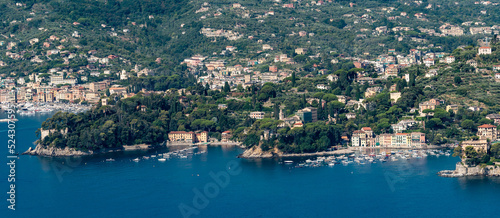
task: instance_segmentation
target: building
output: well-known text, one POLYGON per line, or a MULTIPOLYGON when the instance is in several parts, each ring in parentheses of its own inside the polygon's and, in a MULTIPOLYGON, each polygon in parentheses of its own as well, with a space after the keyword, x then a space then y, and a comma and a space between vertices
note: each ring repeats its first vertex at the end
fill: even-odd
POLYGON ((499 124, 500 124, 500 114, 490 114, 486 116, 486 118, 494 121, 494 123, 499 124))
POLYGON ((223 133, 222 131, 221 138, 221 142, 229 142, 232 137, 232 135, 231 131, 224 131, 223 133))
POLYGON ((474 148, 477 152, 482 152, 486 153, 489 149, 488 143, 487 140, 483 139, 484 140, 473 140, 463 141, 462 143, 462 147, 465 152, 465 149, 470 146, 474 148))
POLYGON ((295 51, 296 54, 300 55, 304 55, 306 51, 304 48, 296 48, 295 51))
POLYGON ((435 64, 434 59, 428 58, 429 59, 425 59, 424 62, 424 63, 426 66, 427 67, 433 66, 435 64))
POLYGON ((269 66, 269 71, 274 73, 278 71, 278 70, 277 66, 269 66))
POLYGON ((218 109, 221 110, 227 109, 227 104, 218 104, 218 109))
MULTIPOLYGON (((316 122, 318 120, 317 117, 317 108, 311 107, 307 107, 303 109, 298 111, 299 112, 301 112, 310 113, 311 117, 311 122, 316 122)), ((303 120, 306 122, 308 121, 303 120)), ((300 115, 299 116, 300 118, 300 115)))
POLYGON ((397 76, 397 75, 399 71, 399 69, 393 64, 389 65, 385 70, 385 75, 388 76, 397 76))
POLYGON ((351 146, 356 147, 370 147, 369 142, 369 138, 367 133, 361 130, 357 130, 353 132, 351 139, 351 146))
POLYGON ((447 56, 445 59, 445 63, 451 64, 451 63, 455 62, 455 57, 453 56, 447 56))
POLYGON ((195 134, 196 137, 195 142, 208 142, 208 133, 207 131, 203 131, 195 134))
POLYGON ((448 111, 449 113, 450 110, 454 112, 456 114, 458 111, 458 105, 452 104, 454 105, 447 105, 446 107, 446 111, 448 111))
POLYGON ((126 94, 127 92, 126 88, 124 87, 113 87, 109 88, 110 95, 111 94, 126 94))
POLYGON ((330 87, 327 85, 323 84, 319 84, 315 87, 318 89, 324 90, 328 90, 330 87))
POLYGON ((488 124, 483 124, 485 125, 478 126, 478 130, 477 135, 478 137, 479 135, 480 139, 488 139, 492 141, 494 141, 498 139, 497 128, 496 126, 488 124))
POLYGON ((168 134, 169 140, 170 141, 182 141, 191 142, 195 142, 196 138, 195 134, 194 132, 178 131, 173 131, 168 134))
POLYGON ((492 52, 491 47, 480 47, 478 50, 478 55, 490 55, 492 52))
POLYGON ((334 74, 331 74, 327 76, 327 79, 332 82, 336 82, 337 81, 339 77, 338 76, 334 74))
POLYGON ((181 141, 193 143, 200 142, 208 142, 208 133, 209 132, 205 131, 198 133, 182 131, 173 131, 168 134, 169 140, 170 141, 181 141))
POLYGON ((311 111, 304 110, 300 110, 296 112, 296 116, 298 116, 303 123, 312 122, 312 115, 311 111))
POLYGON ((258 112, 251 112, 249 116, 251 117, 249 118, 258 119, 264 119, 265 112, 261 112, 257 111, 258 112))
POLYGON ((401 99, 401 92, 391 92, 390 95, 391 102, 392 100, 395 104, 397 102, 400 97, 401 99))
POLYGON ((76 84, 76 79, 64 79, 62 75, 53 75, 55 76, 50 76, 50 83, 48 84, 52 85, 69 84, 73 86, 76 84))

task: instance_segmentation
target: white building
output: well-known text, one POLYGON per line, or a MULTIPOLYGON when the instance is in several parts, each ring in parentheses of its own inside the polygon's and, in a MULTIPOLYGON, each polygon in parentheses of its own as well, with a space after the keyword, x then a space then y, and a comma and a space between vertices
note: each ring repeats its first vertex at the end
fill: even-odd
POLYGON ((491 48, 492 47, 480 47, 478 50, 478 54, 481 55, 490 55, 492 53, 491 48))
POLYGON ((249 116, 251 117, 249 118, 258 119, 264 119, 265 112, 264 114, 264 112, 260 112, 258 111, 256 112, 251 112, 249 116))

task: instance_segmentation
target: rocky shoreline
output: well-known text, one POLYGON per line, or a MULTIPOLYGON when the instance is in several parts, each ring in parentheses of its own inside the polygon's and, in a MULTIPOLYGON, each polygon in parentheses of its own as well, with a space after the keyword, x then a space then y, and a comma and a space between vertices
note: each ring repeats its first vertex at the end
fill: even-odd
POLYGON ((438 175, 444 177, 456 177, 477 176, 500 176, 500 167, 499 165, 477 166, 468 166, 462 162, 458 162, 456 165, 456 169, 454 170, 445 170, 438 172, 438 175))
POLYGON ((67 148, 46 147, 39 144, 33 150, 31 146, 27 151, 22 153, 22 155, 45 156, 61 157, 78 156, 86 156, 105 153, 121 151, 144 150, 151 149, 151 146, 143 144, 138 145, 126 146, 122 149, 104 149, 96 151, 91 150, 87 151, 80 151, 73 148, 65 147, 67 148))
POLYGON ((22 154, 24 155, 45 156, 81 156, 92 155, 96 153, 93 151, 86 151, 88 152, 83 151, 79 151, 73 148, 71 148, 67 147, 63 149, 61 148, 49 147, 45 147, 39 144, 38 144, 35 149, 30 148, 22 154))
POLYGON ((331 151, 329 151, 310 153, 285 154, 276 148, 273 150, 264 152, 259 146, 255 146, 251 148, 246 150, 241 154, 237 156, 239 157, 237 158, 255 159, 253 158, 265 158, 286 157, 300 157, 321 156, 337 155, 346 154, 350 154, 354 153, 354 151, 350 149, 346 149, 331 151))

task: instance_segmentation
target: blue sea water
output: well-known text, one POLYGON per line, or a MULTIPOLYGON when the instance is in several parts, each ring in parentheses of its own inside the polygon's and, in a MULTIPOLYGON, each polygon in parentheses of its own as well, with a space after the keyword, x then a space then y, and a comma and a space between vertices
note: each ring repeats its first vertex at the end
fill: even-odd
MULTIPOLYGON (((156 152, 134 152, 101 155, 91 158, 74 159, 21 156, 16 161, 16 211, 7 210, 9 185, 7 179, 9 172, 7 155, 7 123, 0 123, 0 143, 4 152, 3 163, 0 168, 0 190, 4 192, 0 212, 0 217, 147 217, 151 216, 174 217, 188 216, 193 217, 471 217, 475 216, 494 217, 499 215, 498 199, 500 195, 500 178, 443 178, 436 175, 439 170, 453 169, 458 158, 445 156, 374 164, 308 168, 296 168, 291 165, 285 165, 275 160, 249 160, 235 158, 242 150, 234 147, 205 147, 208 152, 185 159, 173 158, 162 163, 155 159, 143 160, 137 163, 130 160, 156 152), (116 162, 104 162, 109 157, 115 158, 116 162)), ((16 149, 20 153, 28 149, 36 138, 35 131, 49 115, 21 118, 16 124, 16 149)))

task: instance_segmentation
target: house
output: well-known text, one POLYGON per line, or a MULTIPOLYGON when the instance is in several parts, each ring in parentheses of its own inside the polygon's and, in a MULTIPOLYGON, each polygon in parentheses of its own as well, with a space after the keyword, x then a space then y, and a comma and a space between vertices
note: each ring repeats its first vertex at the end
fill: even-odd
POLYGON ((272 48, 269 44, 264 44, 262 47, 263 50, 273 50, 273 46, 272 48))
POLYGON ((274 73, 278 71, 278 70, 277 66, 269 66, 269 71, 274 73))
POLYGON ((478 50, 478 55, 490 55, 492 52, 491 47, 486 47, 487 46, 483 47, 480 47, 478 50))
POLYGON ((495 79, 500 80, 500 73, 496 73, 495 75, 495 79))
POLYGON ((227 104, 218 104, 218 109, 221 110, 227 109, 227 104))
POLYGON ((488 143, 487 140, 483 139, 485 140, 474 140, 462 141, 462 147, 465 152, 465 150, 468 146, 469 148, 469 146, 474 148, 477 152, 481 152, 486 153, 489 149, 488 143))
POLYGON ((472 106, 468 107, 468 110, 475 112, 481 111, 482 109, 482 108, 475 106, 472 106))
POLYGON ((319 84, 315 87, 318 89, 324 90, 328 90, 329 88, 330 87, 324 84, 319 84))
POLYGON ((124 87, 113 87, 109 88, 110 95, 111 94, 126 94, 127 92, 126 88, 124 87))
POLYGON ((295 51, 296 54, 300 55, 304 55, 306 52, 307 51, 303 48, 296 48, 295 51))
POLYGON ((257 111, 258 112, 251 112, 249 116, 251 117, 249 118, 258 119, 264 119, 265 112, 261 112, 257 111))
POLYGON ((373 135, 366 132, 362 130, 357 130, 353 132, 351 139, 351 146, 356 147, 371 147, 373 139, 373 135))
POLYGON ((454 62, 455 62, 455 57, 453 56, 447 56, 445 59, 445 63, 450 64, 454 62))
POLYGON ((347 113, 346 115, 347 119, 355 119, 356 118, 356 114, 354 113, 347 113))
POLYGON ((434 59, 428 58, 429 59, 425 59, 424 62, 424 63, 426 66, 427 67, 433 66, 435 63, 434 59))
POLYGON ((374 83, 374 79, 370 77, 358 77, 357 80, 358 83, 362 85, 366 84, 373 85, 374 83))
POLYGON ((458 105, 452 104, 454 105, 447 105, 446 107, 446 111, 448 111, 449 113, 450 110, 454 112, 456 114, 458 111, 458 105))
POLYGON ((476 61, 473 59, 469 60, 468 61, 467 59, 466 64, 468 64, 474 67, 477 67, 477 61, 476 61))
POLYGON ((327 76, 327 79, 332 82, 336 82, 337 81, 339 77, 338 76, 334 74, 331 74, 327 76))
POLYGON ((224 131, 223 133, 222 131, 221 138, 221 142, 229 142, 232 137, 232 135, 231 131, 224 131))
POLYGON ((385 73, 386 76, 397 76, 397 75, 399 71, 399 70, 394 64, 390 64, 388 68, 386 68, 385 73))
POLYGON ((391 102, 392 100, 395 104, 397 101, 401 96, 401 92, 391 92, 390 95, 391 102))
POLYGON ((295 123, 294 122, 292 129, 295 128, 299 127, 303 127, 303 123, 299 122, 295 123))
POLYGON ((500 71, 500 64, 496 65, 493 65, 493 70, 496 71, 500 71))
POLYGON ((378 93, 382 91, 382 88, 380 87, 370 87, 366 89, 365 94, 365 98, 369 98, 376 95, 378 93))
POLYGON ((478 126, 478 130, 477 135, 478 137, 479 135, 480 139, 488 139, 492 141, 494 141, 498 139, 497 128, 498 127, 493 125, 487 124, 483 124, 485 125, 478 126))
POLYGON ((438 75, 438 70, 436 69, 430 69, 425 75, 426 79, 427 78, 433 77, 438 75))
POLYGON ((499 124, 500 124, 500 114, 490 114, 486 116, 486 118, 494 121, 494 123, 499 124))

